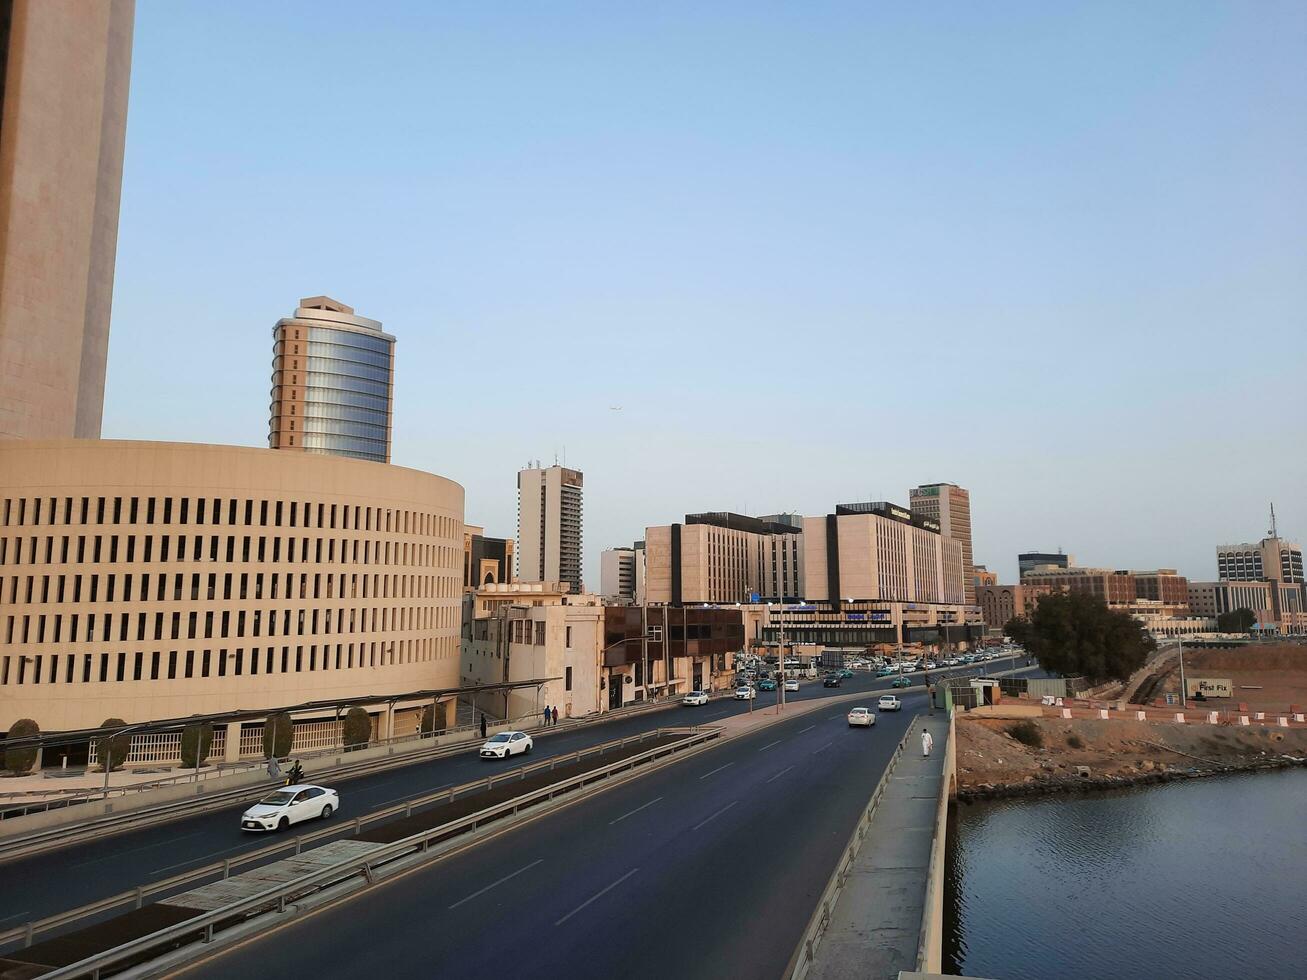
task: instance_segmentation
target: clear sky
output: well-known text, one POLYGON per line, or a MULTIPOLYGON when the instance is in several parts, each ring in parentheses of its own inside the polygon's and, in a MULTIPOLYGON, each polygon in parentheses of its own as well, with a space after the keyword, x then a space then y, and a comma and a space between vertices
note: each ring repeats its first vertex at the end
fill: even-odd
POLYGON ((1194 578, 1215 578, 1215 544, 1260 537, 1273 499, 1285 534, 1307 540, 1307 398, 1307 4, 1299 2, 953 3, 224 3, 139 0, 104 435, 266 446, 272 325, 304 296, 331 294, 398 336, 394 462, 450 476, 467 488, 467 519, 503 536, 515 534, 515 471, 529 459, 562 460, 586 473, 586 580, 598 587, 598 553, 693 510, 828 513, 837 501, 906 500, 910 485, 949 480, 971 489, 976 559, 1013 580, 1018 550, 1065 548, 1084 565, 1175 567, 1194 578))

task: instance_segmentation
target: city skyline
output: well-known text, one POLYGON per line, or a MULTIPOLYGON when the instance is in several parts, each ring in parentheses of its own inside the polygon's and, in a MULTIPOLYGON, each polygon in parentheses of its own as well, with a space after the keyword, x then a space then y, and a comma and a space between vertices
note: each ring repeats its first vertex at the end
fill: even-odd
POLYGON ((898 499, 926 479, 955 481, 973 494, 974 559, 1014 582, 1018 551, 1062 546, 1087 565, 1176 568, 1197 581, 1213 577, 1216 543, 1261 538, 1267 501, 1277 500, 1286 537, 1303 537, 1307 463, 1289 452, 1301 406, 1303 146, 1286 123, 1307 107, 1291 44, 1306 15, 1292 5, 1188 10, 1178 32, 1173 11, 1109 6, 1086 10, 953 11, 957 30, 940 32, 937 11, 814 9, 796 35, 793 14, 632 13, 585 21, 556 14, 392 7, 375 20, 344 7, 315 24, 315 49, 357 66, 349 85, 319 84, 277 53, 298 43, 306 9, 143 5, 138 9, 104 436, 259 446, 266 432, 267 326, 295 295, 341 295, 403 338, 396 366, 394 463, 451 475, 467 488, 468 518, 503 536, 515 528, 513 473, 523 458, 553 459, 585 470, 589 486, 584 563, 595 589, 601 551, 693 511, 821 513, 829 500, 898 499), (220 397, 192 399, 189 373, 162 371, 159 352, 184 346, 220 397), (181 66, 194 36, 210 36, 223 86, 181 66), (1214 448, 1237 446, 1240 458, 1271 459, 1252 481, 1238 466, 1212 466, 1214 448), (477 421, 452 433, 430 423, 446 412, 477 421), (778 406, 764 396, 770 378, 794 395, 778 406), (312 151, 269 152, 313 136, 312 151), (221 288, 222 305, 192 301, 221 288), (1242 357, 1230 342, 1253 331, 1242 357))

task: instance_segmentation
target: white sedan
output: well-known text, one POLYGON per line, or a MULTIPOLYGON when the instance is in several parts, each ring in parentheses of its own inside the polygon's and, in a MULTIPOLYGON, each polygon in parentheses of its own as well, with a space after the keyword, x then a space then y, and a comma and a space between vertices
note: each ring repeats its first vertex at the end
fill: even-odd
POLYGON ((878 703, 878 710, 885 711, 897 711, 901 710, 902 704, 900 697, 890 694, 880 696, 878 703))
POLYGON ((757 698, 757 693, 756 689, 750 686, 741 686, 736 689, 734 693, 734 699, 739 700, 751 700, 757 698))
POLYGON ((513 755, 529 753, 534 745, 531 736, 519 731, 510 731, 495 734, 482 745, 479 754, 482 759, 502 759, 513 755))
POLYGON ((854 707, 849 712, 847 716, 848 725, 851 727, 871 727, 875 725, 876 719, 876 715, 869 710, 871 709, 864 707, 854 707))
POLYGON ((784 692, 799 692, 799 683, 797 679, 789 679, 784 682, 784 692))
POLYGON ((683 704, 689 706, 699 706, 706 705, 709 699, 706 692, 697 690, 689 692, 683 699, 683 704))
POLYGON ((241 817, 241 830, 261 832, 287 829, 290 825, 313 819, 328 819, 339 807, 339 797, 335 790, 313 785, 290 785, 274 792, 246 810, 241 817))

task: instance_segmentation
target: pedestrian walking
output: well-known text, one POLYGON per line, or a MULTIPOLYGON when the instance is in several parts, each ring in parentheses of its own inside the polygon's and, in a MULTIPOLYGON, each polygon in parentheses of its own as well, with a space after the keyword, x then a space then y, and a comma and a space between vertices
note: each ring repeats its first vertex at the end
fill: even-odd
POLYGON ((558 723, 558 719, 559 715, 557 706, 555 705, 552 710, 552 722, 555 727, 558 723))
POLYGON ((544 706, 543 719, 543 725, 546 727, 550 724, 550 710, 548 705, 544 706))
POLYGON ((482 739, 485 739, 487 735, 487 723, 485 714, 483 713, 480 719, 480 734, 482 739))
POLYGON ((270 778, 277 779, 281 778, 282 774, 278 761, 274 756, 268 759, 267 772, 270 778))
POLYGON ((929 757, 933 746, 933 739, 928 730, 923 728, 921 740, 923 757, 929 757))

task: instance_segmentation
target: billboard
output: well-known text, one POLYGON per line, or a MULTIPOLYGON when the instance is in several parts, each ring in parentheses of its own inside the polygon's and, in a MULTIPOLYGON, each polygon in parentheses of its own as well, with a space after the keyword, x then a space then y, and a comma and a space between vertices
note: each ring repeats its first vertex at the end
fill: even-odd
POLYGON ((1196 678, 1186 678, 1187 697, 1193 697, 1201 692, 1206 698, 1229 698, 1233 696, 1232 680, 1228 679, 1196 678))

